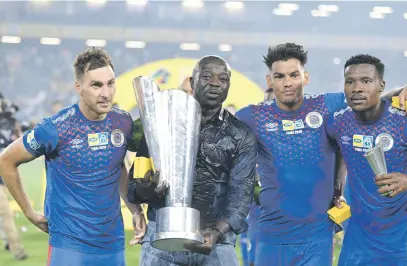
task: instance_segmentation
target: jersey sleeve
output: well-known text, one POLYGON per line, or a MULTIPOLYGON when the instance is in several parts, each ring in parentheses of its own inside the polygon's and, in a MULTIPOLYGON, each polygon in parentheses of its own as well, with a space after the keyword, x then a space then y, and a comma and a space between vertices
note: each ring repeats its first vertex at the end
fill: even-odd
POLYGON ((38 157, 42 155, 47 155, 51 153, 56 149, 59 139, 57 129, 55 125, 51 119, 44 119, 31 130, 25 133, 23 137, 23 142, 25 147, 33 156, 38 157))
POLYGON ((344 93, 328 93, 326 94, 325 95, 325 103, 331 115, 338 111, 346 108, 347 106, 346 98, 344 93))
POLYGON ((237 112, 235 114, 236 117, 250 127, 253 132, 255 132, 256 129, 254 120, 253 119, 252 112, 253 106, 251 105, 248 106, 241 109, 237 112))

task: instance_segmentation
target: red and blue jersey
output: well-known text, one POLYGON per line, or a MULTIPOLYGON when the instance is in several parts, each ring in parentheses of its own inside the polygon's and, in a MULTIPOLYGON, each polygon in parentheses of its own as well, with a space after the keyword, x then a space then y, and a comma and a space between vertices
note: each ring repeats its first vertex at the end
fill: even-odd
POLYGON ((350 107, 336 113, 327 123, 327 131, 330 136, 335 139, 344 158, 348 171, 347 186, 352 216, 349 222, 345 237, 352 241, 344 240, 348 243, 353 243, 355 249, 360 250, 367 254, 371 253, 382 254, 388 256, 406 254, 407 248, 407 193, 402 193, 393 198, 381 196, 378 192, 378 188, 374 180, 375 175, 363 154, 368 150, 383 141, 388 173, 397 172, 407 174, 407 120, 404 112, 392 107, 389 101, 384 101, 385 108, 381 117, 375 121, 367 123, 362 123, 357 120, 354 113, 350 107))
POLYGON ((328 219, 327 211, 331 207, 334 191, 334 176, 336 147, 332 145, 325 131, 325 124, 329 116, 346 106, 345 98, 343 93, 314 95, 304 94, 304 104, 295 112, 286 112, 278 108, 276 102, 272 100, 256 105, 251 105, 239 111, 236 115, 253 129, 258 139, 258 170, 262 187, 260 195, 261 211, 259 223, 259 240, 270 243, 287 244, 302 243, 310 241, 326 239, 332 237, 333 231, 333 223, 328 219))
POLYGON ((62 110, 51 117, 45 119, 34 128, 26 133, 23 138, 24 145, 29 152, 36 157, 45 155, 47 186, 44 207, 45 215, 49 222, 50 243, 53 247, 94 254, 102 254, 118 252, 124 249, 124 231, 121 211, 119 189, 119 179, 126 150, 131 140, 132 128, 132 120, 129 114, 119 109, 114 108, 103 121, 90 121, 81 113, 79 106, 75 104, 62 110))

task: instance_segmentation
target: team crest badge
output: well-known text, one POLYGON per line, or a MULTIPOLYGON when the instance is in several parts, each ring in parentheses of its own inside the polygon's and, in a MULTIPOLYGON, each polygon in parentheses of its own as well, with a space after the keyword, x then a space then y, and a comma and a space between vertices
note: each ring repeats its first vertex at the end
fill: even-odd
POLYGON ((393 147, 394 141, 392 136, 386 133, 381 133, 383 134, 378 135, 375 141, 375 144, 378 145, 380 143, 382 143, 384 151, 388 151, 393 147))
POLYGON ((111 136, 111 143, 116 147, 121 147, 123 145, 124 141, 124 136, 123 132, 119 129, 116 129, 112 131, 111 136))
POLYGON ((323 123, 323 118, 321 114, 317 112, 311 112, 309 113, 308 113, 305 119, 307 125, 310 127, 315 129, 320 127, 323 123))

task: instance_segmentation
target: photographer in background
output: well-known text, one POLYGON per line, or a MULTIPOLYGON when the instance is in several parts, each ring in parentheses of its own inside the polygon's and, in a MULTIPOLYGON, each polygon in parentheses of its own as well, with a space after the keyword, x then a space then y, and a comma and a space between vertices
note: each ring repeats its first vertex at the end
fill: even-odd
MULTIPOLYGON (((3 183, 3 182, 0 176, 0 233, 5 245, 5 249, 12 252, 16 260, 23 260, 28 257, 22 245, 14 219, 13 213, 9 205, 6 188, 3 183)), ((22 124, 18 123, 15 117, 16 112, 18 111, 18 107, 11 102, 10 100, 6 99, 0 94, 0 150, 1 152, 15 139, 22 135, 22 124)))

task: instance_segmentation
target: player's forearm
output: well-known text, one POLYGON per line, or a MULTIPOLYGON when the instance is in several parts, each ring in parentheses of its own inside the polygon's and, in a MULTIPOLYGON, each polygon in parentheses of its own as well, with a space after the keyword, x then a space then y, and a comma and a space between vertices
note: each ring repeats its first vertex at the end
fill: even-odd
POLYGON ((404 90, 405 86, 399 88, 395 88, 382 94, 382 98, 388 99, 390 100, 393 98, 391 97, 397 96, 404 90))
POLYGON ((343 196, 344 192, 344 188, 346 180, 346 176, 347 172, 345 163, 342 156, 339 150, 336 154, 335 172, 334 185, 334 195, 335 197, 339 196, 343 196))
POLYGON ((0 175, 9 191, 17 203, 20 207, 25 216, 30 216, 34 211, 32 207, 28 196, 23 187, 22 181, 18 171, 17 166, 8 166, 0 162, 0 175))
POLYGON ((120 195, 125 204, 132 214, 133 214, 136 212, 142 212, 142 208, 141 205, 137 204, 132 204, 134 203, 129 202, 128 197, 128 175, 126 167, 123 165, 121 174, 120 179, 120 187, 119 192, 120 190, 120 195))
POLYGON ((129 202, 127 198, 127 195, 123 196, 121 193, 121 198, 122 198, 126 206, 130 211, 132 214, 137 213, 142 213, 143 211, 143 210, 140 204, 134 204, 129 202))

